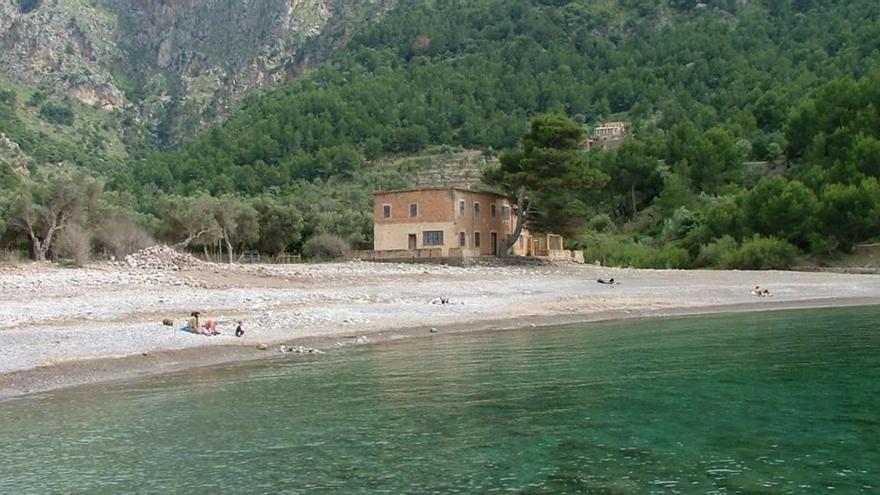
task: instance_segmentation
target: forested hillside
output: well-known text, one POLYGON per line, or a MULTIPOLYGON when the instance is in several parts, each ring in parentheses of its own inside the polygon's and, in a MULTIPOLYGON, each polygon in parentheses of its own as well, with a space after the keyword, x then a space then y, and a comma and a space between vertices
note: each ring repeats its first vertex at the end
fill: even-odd
POLYGON ((786 145, 782 131, 789 109, 811 90, 834 78, 859 78, 878 65, 878 3, 864 0, 844 2, 717 2, 701 9, 688 2, 489 1, 411 2, 352 40, 347 49, 309 77, 253 102, 228 123, 177 154, 155 157, 139 166, 136 183, 154 183, 162 189, 258 192, 298 180, 350 172, 361 158, 369 159, 387 152, 412 152, 432 143, 498 149, 514 146, 534 114, 558 110, 588 125, 622 112, 642 136, 690 123, 700 132, 721 124, 736 140, 743 139, 744 159, 777 159, 786 145))
MULTIPOLYGON (((176 151, 151 154, 105 173, 110 189, 131 193, 124 206, 147 215, 138 224, 171 241, 189 237, 185 219, 167 218, 198 203, 195 199, 221 196, 247 210, 243 217, 270 218, 256 206, 267 201, 285 205, 301 222, 280 248, 297 250, 311 233, 327 232, 341 235, 358 245, 369 246, 369 194, 375 188, 406 181, 412 174, 372 165, 382 156, 413 153, 430 146, 480 148, 489 156, 517 145, 534 115, 553 111, 570 117, 586 132, 606 119, 631 122, 632 135, 618 151, 591 151, 584 164, 607 178, 603 187, 572 199, 579 216, 570 235, 594 258, 613 263, 660 266, 789 266, 797 253, 828 255, 879 235, 880 198, 877 186, 880 125, 876 110, 880 102, 880 4, 873 1, 677 1, 450 0, 406 2, 360 33, 318 69, 283 88, 249 100, 232 119, 176 151), (148 226, 158 218, 175 227, 170 231, 148 226)), ((230 237, 219 227, 206 224, 191 232, 211 231, 197 243, 230 237)), ((242 239, 238 248, 257 246, 258 240, 242 239)), ((7 229, 6 239, 22 239, 15 229, 7 229)))

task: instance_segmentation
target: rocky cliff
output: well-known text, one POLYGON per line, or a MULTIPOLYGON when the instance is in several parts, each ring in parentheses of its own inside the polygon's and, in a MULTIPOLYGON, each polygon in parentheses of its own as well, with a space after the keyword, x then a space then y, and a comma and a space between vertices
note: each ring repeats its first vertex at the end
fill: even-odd
POLYGON ((119 111, 151 132, 155 140, 167 144, 186 137, 224 117, 247 94, 298 75, 324 59, 349 39, 352 33, 392 7, 392 0, 0 0, 0 77, 44 91, 50 95, 108 111, 119 111))

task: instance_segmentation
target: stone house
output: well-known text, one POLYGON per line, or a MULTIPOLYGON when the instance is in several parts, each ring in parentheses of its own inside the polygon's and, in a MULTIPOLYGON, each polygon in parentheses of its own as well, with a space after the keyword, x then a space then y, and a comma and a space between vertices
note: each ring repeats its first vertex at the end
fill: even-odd
POLYGON ((590 143, 590 149, 598 147, 605 150, 614 149, 620 146, 627 133, 627 123, 623 122, 606 122, 595 129, 593 139, 590 143))
MULTIPOLYGON (((503 195, 454 187, 427 187, 375 193, 374 198, 374 250, 369 254, 372 259, 452 258, 496 255, 499 244, 515 229, 517 219, 513 200, 503 195)), ((520 256, 541 255, 548 257, 572 257, 571 252, 562 249, 564 240, 559 236, 548 235, 533 238, 525 229, 513 246, 512 254, 520 256)))

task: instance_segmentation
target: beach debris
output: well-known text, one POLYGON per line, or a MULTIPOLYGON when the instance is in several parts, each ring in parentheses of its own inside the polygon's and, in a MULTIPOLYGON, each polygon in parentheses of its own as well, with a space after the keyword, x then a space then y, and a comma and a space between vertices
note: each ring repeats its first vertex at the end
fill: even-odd
POLYGON ((439 330, 435 327, 432 327, 429 329, 430 333, 437 333, 438 331, 439 330))
POLYGON ((261 344, 257 344, 256 348, 260 350, 267 350, 268 348, 269 347, 265 344, 259 343, 261 344))
POLYGON ((143 249, 125 257, 124 262, 128 267, 138 269, 152 269, 177 271, 203 264, 200 260, 189 254, 180 252, 167 245, 157 245, 143 249))
POLYGON ((165 326, 172 326, 174 325, 174 321, 175 320, 166 318, 162 320, 162 324, 165 326))
POLYGON ((305 354, 320 355, 325 353, 318 349, 301 346, 291 346, 281 345, 278 352, 285 353, 305 354))
POLYGON ((369 339, 365 336, 360 336, 355 339, 355 344, 358 345, 364 345, 369 343, 369 339))

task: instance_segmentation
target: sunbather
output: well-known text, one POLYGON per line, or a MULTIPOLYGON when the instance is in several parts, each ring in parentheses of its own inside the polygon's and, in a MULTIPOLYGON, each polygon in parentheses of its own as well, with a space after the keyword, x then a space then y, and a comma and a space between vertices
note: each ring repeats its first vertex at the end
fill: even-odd
POLYGON ((219 332, 216 333, 216 323, 212 320, 206 321, 204 325, 201 325, 199 321, 200 312, 194 310, 191 314, 186 326, 181 329, 183 330, 192 333, 209 336, 218 334, 219 332))
POLYGON ((202 326, 202 334, 209 335, 218 335, 221 333, 217 329, 216 322, 213 320, 207 320, 202 326))

